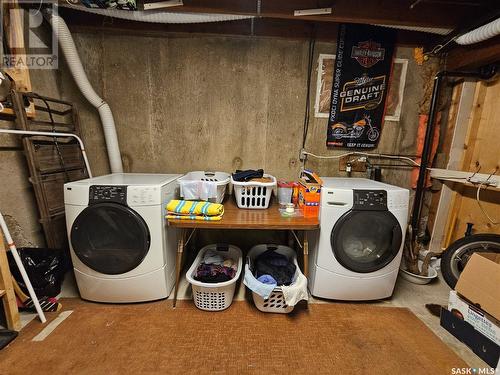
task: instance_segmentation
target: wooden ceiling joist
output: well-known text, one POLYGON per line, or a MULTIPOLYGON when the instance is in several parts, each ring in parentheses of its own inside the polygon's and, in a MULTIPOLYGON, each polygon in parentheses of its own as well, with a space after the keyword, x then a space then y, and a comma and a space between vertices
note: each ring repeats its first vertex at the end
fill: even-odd
POLYGON ((411 10, 410 6, 415 0, 337 0, 333 1, 303 0, 215 0, 211 1, 203 0, 183 0, 184 5, 179 7, 165 8, 165 11, 178 12, 213 13, 253 15, 267 18, 290 19, 298 19, 294 15, 295 10, 329 7, 333 8, 332 14, 322 15, 301 16, 302 20, 326 22, 345 23, 343 22, 394 25, 446 28, 455 28, 464 19, 478 15, 486 10, 484 6, 471 6, 469 1, 463 4, 456 1, 448 3, 444 1, 422 1, 411 10))
POLYGON ((457 46, 448 53, 446 61, 446 70, 469 70, 478 68, 485 65, 496 63, 500 63, 500 36, 495 37, 483 42, 471 45, 457 46))
MULTIPOLYGON (((232 35, 274 37, 294 39, 308 39, 314 36, 315 40, 330 41, 336 41, 338 24, 330 22, 313 22, 300 19, 291 20, 267 18, 258 18, 224 22, 189 24, 166 24, 135 22, 86 13, 66 8, 60 8, 59 12, 67 22, 72 32, 97 32, 104 31, 109 34, 136 35, 158 37, 164 37, 170 33, 196 33, 220 35, 232 35)), ((437 35, 401 30, 397 30, 397 44, 404 46, 413 46, 430 45, 437 42, 441 38, 437 35)))

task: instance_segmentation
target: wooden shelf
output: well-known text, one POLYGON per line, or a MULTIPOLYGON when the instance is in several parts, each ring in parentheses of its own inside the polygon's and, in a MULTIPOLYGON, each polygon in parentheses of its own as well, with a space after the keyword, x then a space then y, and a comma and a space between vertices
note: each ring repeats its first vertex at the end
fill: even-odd
POLYGON ((460 171, 445 169, 432 168, 430 171, 430 177, 444 181, 449 181, 458 183, 470 186, 478 187, 481 182, 488 180, 488 184, 483 183, 482 188, 486 190, 486 188, 495 190, 500 191, 500 176, 481 173, 477 173, 464 171, 460 171))
POLYGON ((302 216, 290 217, 283 217, 280 213, 275 199, 272 200, 268 209, 242 209, 238 208, 235 202, 234 196, 228 196, 223 203, 224 207, 224 214, 222 220, 218 221, 173 220, 168 220, 169 225, 181 228, 225 229, 251 229, 274 230, 311 230, 319 228, 319 218, 306 218, 302 216))

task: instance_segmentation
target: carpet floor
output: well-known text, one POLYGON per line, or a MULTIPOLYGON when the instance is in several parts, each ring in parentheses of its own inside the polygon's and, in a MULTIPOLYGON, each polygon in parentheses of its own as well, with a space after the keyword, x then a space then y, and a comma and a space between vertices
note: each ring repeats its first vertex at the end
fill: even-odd
MULTIPOLYGON (((200 311, 189 301, 180 301, 174 310, 170 301, 128 305, 111 305, 90 303, 75 299, 62 300, 65 310, 74 310, 55 330, 42 341, 31 341, 44 327, 36 320, 28 325, 11 345, 0 352, 0 374, 142 374, 146 373, 177 374, 239 374, 243 373, 268 374, 451 374, 451 367, 467 367, 464 362, 407 309, 356 304, 310 304, 307 308, 302 306, 289 315, 261 313, 247 301, 235 301, 227 311, 217 313, 200 311)), ((49 321, 55 319, 60 313, 51 313, 49 321)))

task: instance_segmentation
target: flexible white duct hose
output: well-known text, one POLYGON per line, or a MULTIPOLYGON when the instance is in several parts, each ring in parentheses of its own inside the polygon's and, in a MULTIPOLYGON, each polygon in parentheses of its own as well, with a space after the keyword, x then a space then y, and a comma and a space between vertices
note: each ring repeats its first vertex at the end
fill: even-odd
POLYGON ((500 34, 500 18, 498 18, 491 22, 458 37, 455 41, 457 44, 464 45, 468 45, 478 43, 491 38, 495 36, 500 34))
POLYGON ((69 8, 90 13, 117 18, 135 21, 155 23, 178 24, 201 23, 218 22, 248 19, 253 18, 253 16, 243 15, 224 14, 188 13, 181 13, 158 11, 131 11, 112 9, 105 9, 87 8, 79 6, 73 6, 64 4, 63 7, 69 8))
POLYGON ((123 168, 117 135, 113 116, 108 104, 95 92, 86 75, 81 62, 72 37, 66 23, 59 15, 49 14, 48 18, 56 35, 73 77, 77 85, 86 99, 95 107, 98 109, 100 115, 112 173, 116 173, 123 172, 123 168))

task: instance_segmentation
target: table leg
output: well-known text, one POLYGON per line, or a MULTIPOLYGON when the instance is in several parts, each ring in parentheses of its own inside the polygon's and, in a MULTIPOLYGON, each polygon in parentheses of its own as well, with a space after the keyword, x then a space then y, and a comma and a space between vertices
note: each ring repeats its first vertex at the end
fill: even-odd
POLYGON ((304 231, 303 234, 303 256, 304 274, 307 278, 308 276, 308 261, 309 263, 308 257, 309 253, 308 249, 309 243, 308 245, 307 231, 304 231))
POLYGON ((174 293, 173 305, 174 309, 176 306, 178 290, 180 281, 180 277, 182 268, 182 260, 185 244, 185 237, 186 231, 185 229, 181 229, 180 237, 178 240, 177 252, 176 257, 176 264, 175 268, 176 278, 174 293))

